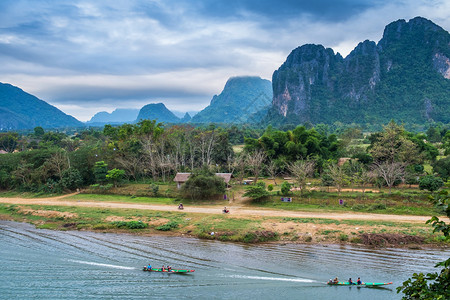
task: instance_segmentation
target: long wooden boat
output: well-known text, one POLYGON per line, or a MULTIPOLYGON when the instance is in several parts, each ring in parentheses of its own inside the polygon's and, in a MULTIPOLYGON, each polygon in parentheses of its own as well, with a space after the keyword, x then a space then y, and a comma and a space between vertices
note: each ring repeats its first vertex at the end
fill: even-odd
POLYGON ((190 273, 195 272, 195 270, 179 269, 172 269, 169 271, 165 268, 164 270, 160 268, 153 268, 149 269, 148 267, 144 266, 143 269, 143 271, 156 272, 173 273, 190 273))
POLYGON ((343 282, 333 283, 327 282, 328 285, 348 286, 365 287, 363 286, 372 287, 381 286, 393 284, 393 282, 384 283, 380 283, 364 282, 363 283, 358 285, 358 284, 354 282, 350 284, 349 282, 343 282))

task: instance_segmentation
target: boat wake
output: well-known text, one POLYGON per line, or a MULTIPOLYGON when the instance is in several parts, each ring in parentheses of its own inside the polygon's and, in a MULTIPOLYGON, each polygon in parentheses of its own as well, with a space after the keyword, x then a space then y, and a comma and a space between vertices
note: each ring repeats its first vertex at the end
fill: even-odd
POLYGON ((237 275, 229 275, 231 276, 226 276, 228 277, 244 279, 264 280, 279 281, 297 282, 310 283, 316 282, 315 280, 300 278, 292 278, 272 277, 265 277, 257 276, 237 275))
POLYGON ((74 260, 69 259, 68 261, 82 264, 98 266, 106 267, 111 268, 119 269, 132 270, 137 269, 133 267, 128 267, 115 265, 99 263, 86 261, 74 260))

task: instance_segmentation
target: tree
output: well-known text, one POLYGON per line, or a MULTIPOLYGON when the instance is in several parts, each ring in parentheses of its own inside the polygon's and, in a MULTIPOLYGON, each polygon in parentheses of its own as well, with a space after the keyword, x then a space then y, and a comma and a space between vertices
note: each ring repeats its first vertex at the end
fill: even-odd
POLYGON ((328 173, 332 179, 335 186, 338 191, 339 195, 340 194, 343 186, 349 183, 349 178, 346 174, 343 167, 337 164, 330 164, 328 168, 328 173))
POLYGON ((80 172, 76 169, 72 168, 71 168, 64 170, 62 173, 61 182, 64 188, 65 188, 69 190, 75 190, 80 187, 81 187, 83 183, 83 179, 80 172))
POLYGON ((247 187, 245 192, 243 195, 244 197, 248 197, 252 199, 252 200, 256 200, 258 201, 263 199, 269 196, 271 194, 266 190, 265 183, 261 181, 261 182, 256 183, 255 185, 251 185, 247 187))
POLYGON ((383 162, 375 162, 372 166, 372 170, 379 176, 384 180, 389 189, 389 194, 391 194, 391 189, 394 184, 397 180, 401 179, 404 173, 405 168, 403 163, 397 162, 390 162, 387 161, 383 162))
MULTIPOLYGON (((420 273, 414 273, 411 278, 402 283, 404 284, 397 288, 397 294, 401 292, 405 295, 401 299, 410 300, 418 299, 429 300, 441 300, 450 299, 450 258, 445 261, 437 263, 434 267, 442 267, 441 271, 426 274, 420 273)), ((450 201, 448 190, 444 190, 431 200, 444 211, 448 218, 450 218, 450 209, 449 205, 450 201)), ((442 232, 446 240, 450 240, 450 225, 438 219, 438 217, 434 216, 426 222, 434 227, 434 232, 442 232)))
POLYGON ((34 135, 39 138, 43 136, 45 133, 44 129, 40 126, 36 127, 34 129, 34 135))
POLYGON ((267 164, 266 169, 267 171, 272 178, 274 182, 275 186, 276 184, 277 186, 276 177, 278 173, 278 167, 275 161, 273 160, 272 160, 267 164))
POLYGON ((429 191, 432 192, 436 191, 444 185, 444 183, 442 179, 438 177, 436 177, 432 175, 428 175, 423 177, 422 177, 419 182, 419 187, 422 191, 424 189, 429 191))
POLYGON ((57 175, 61 180, 63 172, 64 171, 70 167, 68 157, 66 152, 64 151, 57 151, 45 162, 45 166, 49 169, 47 170, 52 173, 57 175))
POLYGON ((449 156, 436 161, 433 165, 433 171, 443 178, 446 182, 450 177, 450 156, 449 156))
POLYGON ((406 137, 406 133, 403 127, 396 124, 396 123, 392 121, 386 126, 384 126, 384 131, 375 135, 369 151, 373 158, 375 163, 379 164, 383 162, 391 162, 389 163, 398 162, 407 164, 414 163, 421 163, 422 158, 415 144, 406 137))
POLYGON ((120 182, 121 182, 125 175, 125 172, 126 171, 115 168, 114 169, 107 171, 106 178, 107 180, 112 182, 114 185, 114 187, 117 187, 120 182))
POLYGON ((242 184, 243 179, 245 175, 245 170, 247 158, 247 153, 244 151, 243 151, 235 158, 234 165, 237 169, 239 174, 238 179, 239 183, 242 184))
POLYGON ((205 170, 201 172, 196 172, 190 175, 188 179, 182 186, 180 192, 184 198, 190 197, 192 199, 205 199, 212 196, 223 194, 225 193, 225 183, 223 178, 217 176, 205 170))
POLYGON ((265 153, 261 150, 256 150, 256 151, 247 155, 247 165, 249 165, 255 178, 254 183, 256 183, 258 179, 260 171, 261 171, 261 167, 266 157, 265 153))
POLYGON ((11 153, 16 149, 19 137, 17 133, 13 132, 10 132, 6 133, 0 133, 0 150, 3 150, 7 152, 11 153))
POLYGON ((296 162, 288 164, 288 168, 292 175, 295 177, 302 194, 303 194, 303 190, 306 184, 306 180, 308 176, 311 176, 314 170, 315 162, 316 161, 310 160, 297 160, 296 162))
POLYGON ((94 170, 93 170, 96 181, 100 183, 104 183, 106 180, 107 170, 108 172, 107 167, 108 165, 103 161, 97 161, 94 166, 94 170))
POLYGON ((283 181, 281 185, 281 194, 284 195, 288 195, 290 193, 291 185, 289 182, 285 181, 283 181))

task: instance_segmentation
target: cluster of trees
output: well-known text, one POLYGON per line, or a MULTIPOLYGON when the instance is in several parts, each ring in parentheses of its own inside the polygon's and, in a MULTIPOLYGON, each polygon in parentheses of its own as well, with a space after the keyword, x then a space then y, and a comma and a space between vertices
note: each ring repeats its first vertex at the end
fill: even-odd
MULTIPOLYGON (((309 177, 320 178, 325 186, 336 186, 339 190, 347 184, 365 186, 369 183, 382 184, 390 188, 399 183, 417 184, 423 176, 422 188, 435 190, 448 180, 450 172, 450 158, 437 159, 440 150, 428 141, 428 135, 408 133, 403 127, 392 122, 385 126, 382 131, 371 134, 365 139, 360 129, 347 129, 330 134, 325 126, 310 128, 299 126, 289 130, 278 130, 268 126, 264 132, 234 126, 227 128, 213 126, 197 127, 186 125, 176 125, 169 127, 151 120, 144 120, 136 124, 126 124, 115 127, 107 124, 102 131, 88 130, 70 136, 59 132, 45 132, 40 126, 27 136, 12 132, 0 134, 0 148, 10 153, 0 155, 0 188, 39 191, 57 191, 70 190, 89 185, 118 185, 122 179, 139 180, 166 181, 178 172, 194 172, 205 168, 215 172, 232 172, 241 182, 246 175, 253 175, 255 183, 263 175, 275 178, 281 174, 293 176, 302 192, 309 177), (425 177, 423 162, 431 162, 438 176, 425 177), (232 145, 244 142, 243 151, 233 151, 232 145), (358 140, 370 146, 350 145, 352 140, 358 140), (344 163, 337 163, 342 156, 354 158, 344 163)), ((430 130, 430 134, 436 139, 440 135, 442 148, 446 146, 448 132, 430 130)))

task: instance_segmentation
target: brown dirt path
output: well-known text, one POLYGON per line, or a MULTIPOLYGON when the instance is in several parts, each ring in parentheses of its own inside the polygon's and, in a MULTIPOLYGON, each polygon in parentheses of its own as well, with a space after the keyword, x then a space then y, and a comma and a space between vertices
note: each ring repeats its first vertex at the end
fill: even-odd
MULTIPOLYGON (((243 216, 287 217, 302 218, 318 218, 340 220, 357 220, 382 221, 408 223, 424 223, 431 217, 427 216, 399 215, 375 214, 352 212, 314 212, 296 211, 278 210, 263 208, 250 208, 238 205, 227 206, 230 210, 230 215, 243 216)), ((140 204, 134 203, 108 202, 83 201, 65 200, 63 199, 75 194, 70 194, 61 196, 49 198, 0 198, 0 203, 15 204, 38 205, 70 206, 103 208, 126 209, 149 210, 164 211, 179 211, 175 205, 140 204)), ((222 214, 222 206, 187 206, 182 212, 193 213, 216 214, 222 214)), ((450 221, 445 217, 441 217, 445 221, 450 221)))

